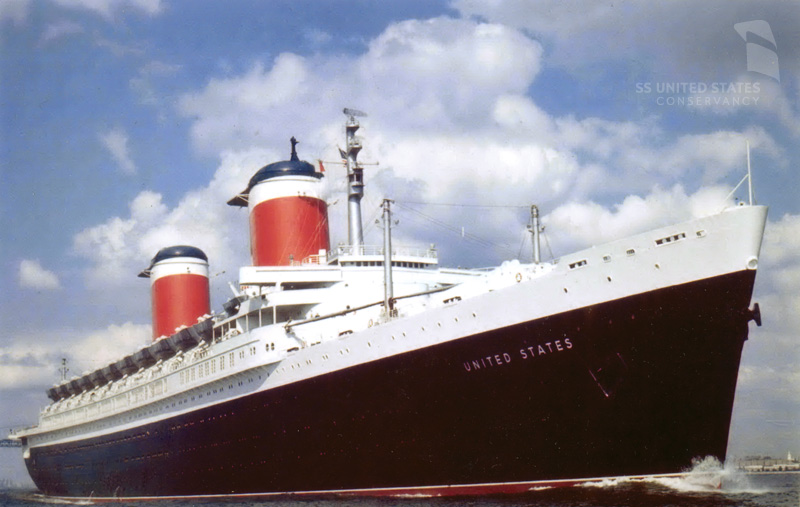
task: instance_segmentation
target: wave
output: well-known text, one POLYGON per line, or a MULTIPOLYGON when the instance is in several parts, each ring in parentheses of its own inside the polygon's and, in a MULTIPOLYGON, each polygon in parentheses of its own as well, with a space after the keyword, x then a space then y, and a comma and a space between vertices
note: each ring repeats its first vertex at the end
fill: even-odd
POLYGON ((727 495, 746 494, 758 495, 772 492, 770 488, 754 486, 746 473, 737 469, 733 464, 727 463, 723 465, 716 457, 708 456, 703 458, 696 458, 692 460, 692 465, 680 474, 668 476, 636 477, 628 477, 610 478, 585 482, 578 485, 582 487, 601 488, 613 488, 638 483, 642 483, 658 485, 680 493, 718 493, 727 495))

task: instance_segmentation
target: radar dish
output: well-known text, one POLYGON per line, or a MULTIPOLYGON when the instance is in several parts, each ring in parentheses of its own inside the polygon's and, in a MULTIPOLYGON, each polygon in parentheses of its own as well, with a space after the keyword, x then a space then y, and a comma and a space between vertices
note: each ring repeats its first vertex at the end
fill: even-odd
POLYGON ((367 115, 366 113, 356 109, 346 108, 344 108, 343 112, 344 114, 349 116, 366 117, 367 115))

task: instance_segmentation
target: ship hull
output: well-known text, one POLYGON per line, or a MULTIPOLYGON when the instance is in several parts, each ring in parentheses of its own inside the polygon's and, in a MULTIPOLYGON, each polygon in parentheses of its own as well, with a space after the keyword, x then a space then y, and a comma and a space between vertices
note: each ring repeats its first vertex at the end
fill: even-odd
MULTIPOLYGON (((74 442, 31 448, 26 463, 36 486, 48 495, 80 497, 226 495, 292 492, 355 492, 365 494, 514 492, 539 483, 566 484, 584 478, 670 474, 685 470, 695 457, 713 456, 724 461, 741 351, 748 332, 748 312, 755 271, 746 270, 621 298, 379 359, 247 396, 129 430, 74 442)), ((235 381, 248 382, 245 374, 235 381)))

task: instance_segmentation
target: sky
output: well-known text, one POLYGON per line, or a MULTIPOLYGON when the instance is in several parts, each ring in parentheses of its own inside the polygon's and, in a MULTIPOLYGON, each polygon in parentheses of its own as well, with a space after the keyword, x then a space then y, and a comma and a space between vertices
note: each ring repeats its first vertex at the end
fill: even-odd
MULTIPOLYGON (((504 0, 402 1, 6 0, 0 3, 0 252, 0 430, 34 423, 46 400, 44 390, 58 380, 61 357, 67 358, 71 375, 102 366, 146 343, 150 335, 149 282, 135 277, 162 246, 195 244, 210 256, 214 308, 231 296, 228 284, 249 261, 246 211, 225 205, 262 165, 289 157, 289 137, 296 136, 301 159, 336 162, 343 139, 344 106, 366 111, 361 130, 367 194, 363 202, 366 243, 380 243, 380 230, 373 225, 383 197, 396 199, 395 244, 436 245, 442 266, 484 267, 531 255, 525 231, 531 203, 539 205, 546 230, 544 256, 548 258, 669 223, 717 212, 748 196, 742 188, 729 195, 746 172, 749 141, 756 201, 771 206, 754 297, 761 305, 764 323, 745 345, 731 429, 729 454, 800 455, 800 30, 800 3, 763 1, 580 2, 504 0)), ((325 183, 331 216, 333 245, 346 240, 344 171, 341 166, 328 163, 325 183)))

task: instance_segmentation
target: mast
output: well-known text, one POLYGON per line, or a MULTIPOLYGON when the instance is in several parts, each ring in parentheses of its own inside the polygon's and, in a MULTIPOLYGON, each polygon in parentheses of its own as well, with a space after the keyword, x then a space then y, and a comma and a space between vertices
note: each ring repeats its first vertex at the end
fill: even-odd
POLYGON ((749 204, 752 206, 754 202, 753 193, 752 177, 751 170, 750 155, 750 151, 749 140, 746 140, 747 162, 747 172, 749 196, 749 204))
POLYGON ((346 133, 346 149, 344 153, 346 160, 346 164, 348 179, 348 239, 355 255, 363 245, 363 234, 360 202, 364 194, 363 169, 357 162, 357 157, 362 147, 360 139, 356 138, 355 133, 360 127, 357 116, 367 116, 363 112, 345 107, 343 113, 348 116, 345 129, 346 133))
POLYGON ((62 383, 66 381, 68 372, 70 371, 68 367, 67 366, 67 360, 66 358, 62 358, 61 362, 61 366, 58 371, 59 371, 62 383))
POLYGON ((384 283, 385 287, 384 304, 384 311, 387 318, 394 317, 394 311, 392 271, 392 257, 391 234, 391 210, 390 206, 393 201, 389 199, 384 199, 382 205, 383 211, 384 241, 384 283))
POLYGON ((542 229, 540 225, 539 216, 539 211, 537 205, 531 205, 530 214, 530 222, 527 228, 532 235, 533 253, 533 260, 534 264, 541 264, 540 243, 540 233, 542 229))

